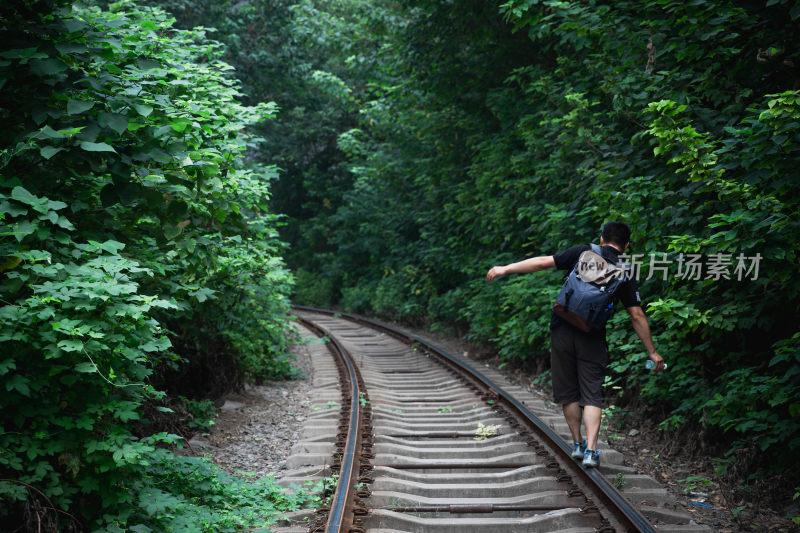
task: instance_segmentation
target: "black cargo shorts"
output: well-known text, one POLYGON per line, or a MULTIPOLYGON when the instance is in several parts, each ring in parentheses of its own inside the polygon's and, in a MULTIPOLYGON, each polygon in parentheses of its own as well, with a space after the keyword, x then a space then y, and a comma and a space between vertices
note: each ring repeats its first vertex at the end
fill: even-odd
POLYGON ((552 384, 555 402, 562 405, 578 401, 581 406, 589 405, 602 408, 602 387, 608 362, 608 350, 604 336, 586 334, 566 324, 561 324, 551 330, 551 362, 552 384))

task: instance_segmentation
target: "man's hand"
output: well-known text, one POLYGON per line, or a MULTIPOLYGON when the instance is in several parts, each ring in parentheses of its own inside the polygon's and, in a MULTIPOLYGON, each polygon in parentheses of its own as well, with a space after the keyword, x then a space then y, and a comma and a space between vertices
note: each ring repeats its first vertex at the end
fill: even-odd
POLYGON ((487 281, 492 282, 495 278, 505 276, 507 273, 507 269, 503 266, 494 266, 488 271, 487 276, 487 281))
POLYGON ((665 365, 663 358, 656 352, 649 354, 649 359, 653 361, 655 365, 652 370, 653 372, 664 371, 665 365))

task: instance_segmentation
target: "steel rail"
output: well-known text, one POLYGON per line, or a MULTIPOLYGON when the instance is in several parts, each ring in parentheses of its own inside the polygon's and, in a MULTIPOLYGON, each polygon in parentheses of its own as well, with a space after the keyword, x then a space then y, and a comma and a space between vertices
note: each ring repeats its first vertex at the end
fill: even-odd
MULTIPOLYGON (((574 465, 575 461, 571 458, 568 446, 555 432, 522 404, 480 372, 464 362, 425 340, 417 336, 377 321, 349 313, 304 306, 294 305, 297 310, 340 317, 379 329, 408 344, 418 343, 460 371, 470 376, 499 399, 503 400, 506 407, 511 409, 517 417, 530 426, 534 427, 546 441, 545 445, 559 456, 563 464, 574 465)), ((594 503, 602 510, 606 508, 622 529, 629 532, 656 533, 657 531, 644 515, 623 496, 612 483, 607 480, 597 469, 586 469, 578 467, 571 469, 571 473, 576 474, 600 501, 594 503)))
POLYGON ((342 455, 340 472, 330 506, 330 510, 325 528, 325 533, 346 533, 353 526, 353 504, 355 493, 350 487, 355 487, 359 469, 359 456, 357 447, 360 443, 362 423, 361 394, 359 383, 359 375, 348 352, 335 337, 324 328, 317 324, 298 316, 298 318, 304 325, 330 339, 335 349, 331 350, 334 354, 343 364, 347 374, 346 378, 350 386, 350 407, 349 422, 344 450, 342 455))

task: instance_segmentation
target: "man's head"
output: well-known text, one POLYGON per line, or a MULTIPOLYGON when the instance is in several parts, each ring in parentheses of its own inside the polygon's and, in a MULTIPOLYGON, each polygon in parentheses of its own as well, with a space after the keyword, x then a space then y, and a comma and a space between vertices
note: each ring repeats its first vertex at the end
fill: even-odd
POLYGON ((611 244, 616 246, 620 251, 624 251, 628 244, 629 244, 631 232, 629 227, 625 224, 621 222, 608 222, 602 227, 601 238, 604 244, 611 244))

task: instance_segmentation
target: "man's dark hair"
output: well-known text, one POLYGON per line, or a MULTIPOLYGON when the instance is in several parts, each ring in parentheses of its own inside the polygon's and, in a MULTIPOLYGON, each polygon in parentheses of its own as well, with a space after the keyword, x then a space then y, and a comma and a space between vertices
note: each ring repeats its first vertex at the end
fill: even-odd
POLYGON ((605 242, 614 244, 622 248, 629 243, 631 232, 629 227, 625 224, 621 222, 607 222, 602 229, 601 236, 605 242))

